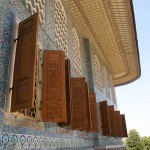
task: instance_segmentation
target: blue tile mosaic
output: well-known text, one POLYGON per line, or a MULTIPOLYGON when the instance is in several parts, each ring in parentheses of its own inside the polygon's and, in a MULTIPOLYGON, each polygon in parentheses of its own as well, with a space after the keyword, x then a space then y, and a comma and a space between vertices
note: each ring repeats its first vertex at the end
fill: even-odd
MULTIPOLYGON (((0 36, 0 93, 6 94, 7 80, 6 82, 8 75, 8 67, 10 55, 11 49, 11 40, 12 36, 13 24, 14 17, 13 13, 9 11, 9 7, 8 9, 1 1, 0 10, 0 25, 1 29, 0 36)), ((1 108, 4 107, 4 103, 3 98, 2 96, 0 106, 1 108)))
POLYGON ((6 126, 2 126, 2 132, 13 133, 17 133, 15 134, 19 133, 19 127, 10 126, 8 125, 4 125, 6 126))
POLYGON ((3 133, 1 136, 1 143, 3 148, 11 148, 9 147, 18 148, 28 149, 37 148, 52 148, 65 147, 69 147, 92 146, 92 142, 87 140, 73 140, 69 139, 53 138, 38 136, 25 135, 15 134, 3 133))
POLYGON ((89 90, 92 92, 94 92, 94 88, 93 84, 94 86, 93 76, 92 69, 91 54, 91 49, 89 39, 84 39, 84 43, 86 51, 86 58, 87 64, 86 62, 88 70, 87 72, 88 76, 88 80, 89 90))
POLYGON ((4 123, 3 122, 3 118, 4 116, 3 112, 0 111, 0 124, 4 123))
POLYGON ((0 93, 1 93, 5 94, 6 92, 7 85, 7 81, 0 78, 0 93))
POLYGON ((86 142, 80 141, 81 140, 76 141, 67 139, 64 140, 59 138, 55 139, 54 138, 52 139, 47 137, 46 139, 46 137, 42 138, 41 136, 41 138, 34 136, 36 137, 32 136, 27 136, 23 135, 19 136, 15 135, 9 135, 9 136, 8 138, 8 134, 4 134, 2 137, 3 146, 5 147, 9 145, 15 145, 15 147, 18 147, 19 144, 19 147, 26 148, 32 148, 30 147, 35 148, 35 147, 37 148, 41 148, 58 147, 63 147, 68 146, 66 147, 77 146, 84 146, 86 142))
POLYGON ((5 95, 0 92, 0 108, 3 109, 5 104, 5 95))
POLYGON ((1 63, 0 64, 0 78, 3 80, 7 80, 8 70, 8 66, 1 63))

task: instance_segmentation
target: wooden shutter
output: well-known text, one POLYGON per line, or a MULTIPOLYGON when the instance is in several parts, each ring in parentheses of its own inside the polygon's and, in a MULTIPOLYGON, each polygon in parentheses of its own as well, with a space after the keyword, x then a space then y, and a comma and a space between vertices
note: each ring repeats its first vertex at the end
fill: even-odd
POLYGON ((110 129, 109 114, 108 112, 107 101, 103 101, 99 103, 100 108, 101 122, 102 131, 102 135, 106 136, 110 135, 110 131, 111 133, 110 129))
POLYGON ((34 87, 35 66, 35 65, 37 46, 38 36, 37 38, 38 28, 38 12, 30 17, 19 23, 18 37, 17 42, 16 55, 15 59, 14 72, 13 83, 12 92, 11 111, 12 112, 18 111, 24 109, 30 108, 33 107, 34 87))
POLYGON ((65 61, 65 69, 66 83, 66 102, 67 106, 66 104, 67 110, 67 122, 65 123, 66 122, 61 122, 57 125, 62 126, 66 126, 71 125, 71 107, 70 109, 71 105, 70 107, 71 103, 70 105, 71 93, 71 78, 70 65, 70 61, 71 60, 67 59, 65 61))
POLYGON ((65 52, 63 51, 55 51, 45 50, 43 56, 42 84, 42 121, 47 122, 67 122, 66 103, 66 92, 65 73, 65 52))
POLYGON ((71 128, 74 129, 84 130, 87 129, 87 122, 86 105, 86 100, 85 83, 85 78, 71 78, 71 128))
POLYGON ((122 131, 122 136, 124 137, 128 137, 126 125, 125 115, 123 114, 120 115, 121 119, 122 131))
POLYGON ((88 89, 88 85, 86 81, 85 83, 85 103, 86 103, 85 107, 85 111, 86 115, 85 116, 86 118, 85 119, 87 126, 81 130, 83 130, 90 131, 91 129, 91 125, 90 116, 90 112, 89 99, 89 94, 87 93, 89 93, 88 89))
POLYGON ((122 137, 122 128, 120 115, 120 111, 115 111, 114 113, 115 117, 115 121, 116 135, 118 137, 122 137))
POLYGON ((91 132, 98 132, 98 117, 97 113, 96 98, 96 94, 91 92, 90 91, 89 96, 90 107, 90 111, 91 125, 91 132))
POLYGON ((114 106, 108 106, 109 115, 110 127, 111 129, 110 136, 115 137, 116 137, 116 133, 115 122, 114 110, 114 106))

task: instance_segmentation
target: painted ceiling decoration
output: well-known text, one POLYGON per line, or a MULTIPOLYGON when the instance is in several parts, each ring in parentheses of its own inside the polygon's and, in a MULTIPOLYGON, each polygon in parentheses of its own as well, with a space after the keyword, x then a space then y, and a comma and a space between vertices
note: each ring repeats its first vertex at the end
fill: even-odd
POLYGON ((65 0, 70 9, 72 15, 75 21, 78 26, 81 33, 85 38, 89 38, 91 42, 97 50, 101 58, 106 64, 111 71, 115 86, 125 84, 133 81, 139 77, 141 73, 140 68, 139 56, 138 49, 136 31, 134 15, 133 10, 132 0, 91 0, 93 1, 87 0, 65 0))

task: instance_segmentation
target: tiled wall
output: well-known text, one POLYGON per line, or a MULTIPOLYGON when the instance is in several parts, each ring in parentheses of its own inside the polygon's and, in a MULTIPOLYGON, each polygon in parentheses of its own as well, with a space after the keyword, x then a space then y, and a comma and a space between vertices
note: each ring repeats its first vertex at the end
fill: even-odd
MULTIPOLYGON (((122 143, 120 139, 116 139, 108 137, 102 137, 99 133, 95 134, 91 133, 85 133, 74 131, 67 131, 59 128, 53 123, 45 123, 44 127, 44 131, 35 130, 26 128, 13 126, 11 125, 5 125, 4 120, 5 109, 4 109, 6 98, 6 94, 8 78, 9 64, 11 53, 12 48, 11 46, 13 30, 14 19, 16 15, 22 20, 31 15, 25 8, 23 0, 1 0, 0 3, 0 148, 5 149, 9 148, 10 149, 33 149, 37 148, 42 149, 46 148, 50 149, 52 148, 54 149, 60 147, 90 147, 95 145, 99 145, 120 144, 122 143)), ((47 27, 48 23, 53 21, 54 14, 53 10, 46 10, 47 14, 46 15, 47 20, 45 30, 40 27, 39 30, 39 42, 43 49, 58 49, 55 45, 52 37, 55 35, 52 30, 54 26, 53 22, 49 27, 47 27), (53 18, 49 18, 50 15, 53 18), (51 29, 52 32, 48 31, 51 29)), ((94 90, 93 81, 92 68, 87 72, 88 65, 87 60, 89 59, 93 60, 86 53, 86 51, 83 40, 79 34, 81 46, 82 66, 83 72, 83 76, 85 76, 89 83, 91 90, 94 90)), ((68 10, 64 3, 64 5, 68 17, 70 18, 68 22, 68 30, 71 34, 71 30, 74 27, 78 30, 72 20, 68 10)), ((46 1, 46 7, 54 4, 54 0, 46 1)), ((102 94, 97 91, 97 99, 102 99, 102 94)), ((71 52, 71 49, 72 41, 70 40, 67 44, 71 52)), ((89 49, 95 54, 94 48, 89 49)), ((71 59, 72 54, 70 51, 69 56, 71 59)), ((68 34, 68 39, 71 39, 69 33, 68 34)))

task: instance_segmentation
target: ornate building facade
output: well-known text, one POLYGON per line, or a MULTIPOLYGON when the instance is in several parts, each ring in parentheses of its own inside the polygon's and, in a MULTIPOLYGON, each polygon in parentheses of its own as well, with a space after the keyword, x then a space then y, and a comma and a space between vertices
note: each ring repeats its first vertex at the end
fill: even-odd
MULTIPOLYGON (((0 148, 5 149, 63 149, 67 150, 76 149, 106 149, 117 150, 125 149, 125 145, 123 145, 122 138, 126 136, 125 123, 121 124, 122 132, 119 134, 118 120, 112 119, 118 116, 118 109, 115 93, 115 86, 126 84, 136 80, 140 75, 140 65, 133 8, 132 0, 93 0, 91 1, 83 0, 2 0, 0 2, 0 138, 0 148), (61 76, 60 82, 61 82, 60 90, 55 91, 58 81, 56 77, 65 74, 63 69, 59 70, 57 64, 51 64, 56 58, 55 52, 64 53, 64 58, 61 54, 61 61, 67 59, 70 61, 70 73, 72 84, 74 79, 83 79, 87 85, 88 93, 95 93, 95 106, 89 104, 89 107, 95 107, 95 115, 90 114, 90 129, 79 128, 80 120, 76 125, 72 125, 73 120, 75 123, 74 110, 73 100, 77 101, 78 94, 71 97, 71 118, 71 123, 68 125, 60 125, 59 122, 66 122, 66 115, 69 116, 67 103, 64 99, 54 107, 54 103, 47 101, 59 100, 59 96, 64 97, 61 94, 65 89, 62 84, 63 77, 61 76), (97 130, 93 132, 92 127, 92 117, 97 119, 97 130), (27 90, 24 90, 26 87, 21 86, 29 76, 27 90), (116 132, 113 134, 113 129, 112 120, 113 120, 116 132), (31 31, 33 30, 29 36, 22 37, 31 31), (45 72, 45 64, 50 66, 45 72), (34 22, 30 22, 31 18, 36 18, 34 22), (52 73, 57 68, 60 72, 52 73), (28 103, 23 105, 24 101, 28 101, 28 103), (53 95, 47 96, 50 92, 53 95), (45 55, 48 50, 49 55, 45 55), (104 107, 108 110, 103 111, 104 107), (51 81, 53 85, 49 86, 51 81), (45 116, 46 112, 49 115, 45 116), (109 121, 107 123, 107 116, 109 121), (60 112, 66 112, 61 114, 60 112), (111 131, 108 131, 109 127, 111 131)), ((84 104, 83 109, 87 109, 84 104)), ((78 108, 82 109, 81 104, 78 108)), ((120 121, 123 119, 120 116, 120 121)))

